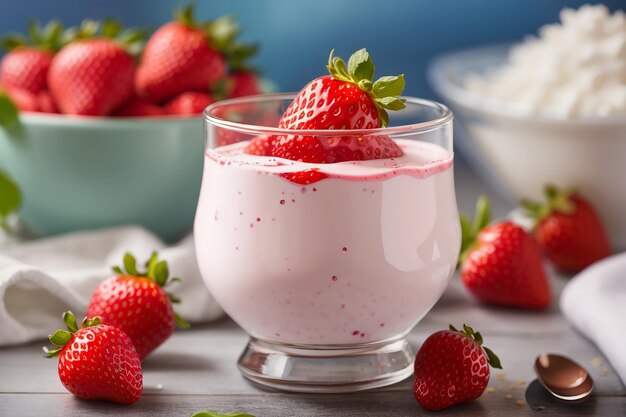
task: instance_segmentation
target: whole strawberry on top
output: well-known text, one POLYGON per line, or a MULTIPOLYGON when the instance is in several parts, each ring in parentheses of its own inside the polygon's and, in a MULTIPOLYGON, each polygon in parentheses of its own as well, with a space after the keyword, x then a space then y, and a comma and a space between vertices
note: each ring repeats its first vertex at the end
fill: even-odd
POLYGON ((118 22, 108 19, 101 25, 97 22, 88 20, 67 36, 72 40, 53 58, 48 75, 49 88, 61 112, 66 114, 100 116, 110 115, 133 95, 133 83, 135 71, 135 60, 132 54, 141 43, 142 33, 136 30, 124 30, 118 22))
POLYGON ((156 103, 162 103, 179 94, 190 91, 208 91, 211 84, 224 79, 226 72, 226 61, 214 44, 220 42, 224 32, 230 30, 222 28, 225 20, 201 23, 196 21, 193 15, 193 5, 189 6, 175 13, 175 21, 168 23, 157 30, 148 41, 136 76, 135 87, 138 94, 156 103))
MULTIPOLYGON (((387 126, 389 119, 387 110, 399 110, 405 107, 404 99, 398 97, 404 89, 404 76, 385 76, 373 82, 375 69, 373 61, 365 49, 361 49, 351 56, 347 64, 331 51, 327 68, 330 74, 315 79, 305 86, 285 111, 279 123, 279 128, 295 130, 314 130, 374 129, 387 126)), ((403 155, 402 149, 390 138, 383 135, 352 136, 342 135, 338 132, 336 137, 326 137, 303 135, 284 135, 274 139, 271 156, 312 163, 329 163, 399 157, 403 155)))
POLYGON ((450 325, 450 330, 445 330, 434 333, 425 340, 417 354, 414 366, 414 396, 421 406, 428 410, 440 410, 456 404, 473 401, 483 393, 489 381, 490 375, 489 366, 502 370, 499 359, 492 351, 482 345, 483 341, 481 334, 464 324, 463 331, 459 331, 450 325))
POLYGON ((169 279, 169 271, 166 261, 158 261, 158 255, 154 252, 146 265, 147 271, 141 272, 137 271, 136 260, 130 253, 126 253, 123 260, 125 271, 118 267, 112 268, 118 275, 103 281, 94 291, 87 310, 87 316, 100 316, 103 323, 119 328, 125 332, 131 339, 141 360, 171 336, 177 324, 184 329, 190 326, 172 309, 172 303, 179 303, 178 299, 168 294, 163 288, 169 282, 178 281, 178 278, 169 279))
POLYGON ((600 218, 590 202, 578 193, 574 191, 561 191, 553 185, 548 185, 545 190, 547 202, 543 203, 538 203, 527 200, 522 201, 522 206, 530 217, 534 219, 533 233, 547 258, 560 270, 567 272, 577 272, 597 261, 611 255, 611 249, 607 234, 600 218))
POLYGON ((12 34, 5 37, 0 40, 3 49, 8 51, 3 57, 0 63, 0 83, 4 88, 19 89, 35 95, 47 89, 47 75, 55 53, 59 50, 62 44, 63 26, 59 21, 52 20, 42 29, 37 21, 29 24, 29 37, 18 34, 12 34))
POLYGON ((461 215, 462 245, 459 262, 461 266, 461 279, 467 289, 482 302, 503 306, 530 309, 545 309, 551 304, 551 293, 549 283, 544 268, 539 247, 535 240, 519 226, 509 221, 490 224, 489 204, 486 198, 482 197, 478 200, 475 219, 473 223, 463 214, 461 215))
POLYGON ((85 399, 100 399, 125 404, 135 403, 142 396, 143 378, 140 360, 131 340, 122 330, 102 323, 99 317, 85 318, 79 328, 74 315, 69 311, 62 314, 68 330, 59 329, 49 336, 50 341, 56 346, 53 350, 44 347, 47 357, 59 356, 58 368, 59 378, 67 390, 78 397, 85 399))

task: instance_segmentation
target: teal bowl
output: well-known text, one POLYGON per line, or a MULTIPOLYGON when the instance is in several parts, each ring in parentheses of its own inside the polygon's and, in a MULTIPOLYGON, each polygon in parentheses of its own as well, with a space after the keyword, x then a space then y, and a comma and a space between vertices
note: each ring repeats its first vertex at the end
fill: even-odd
POLYGON ((202 118, 121 119, 74 117, 37 114, 21 115, 19 127, 8 130, 0 129, 0 168, 9 173, 21 188, 23 196, 20 218, 29 230, 40 236, 55 235, 73 231, 131 224, 145 227, 166 240, 171 241, 191 231, 201 182, 204 147, 202 118))

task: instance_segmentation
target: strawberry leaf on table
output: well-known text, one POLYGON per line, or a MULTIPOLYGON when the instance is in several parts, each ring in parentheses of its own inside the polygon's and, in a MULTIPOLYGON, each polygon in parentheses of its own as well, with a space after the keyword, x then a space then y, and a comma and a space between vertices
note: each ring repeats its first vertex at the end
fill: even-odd
POLYGON ((254 417, 253 415, 246 413, 232 413, 222 414, 212 411, 201 411, 196 413, 195 413, 190 417, 254 417))
POLYGON ((7 230, 8 228, 6 221, 9 215, 17 210, 21 204, 21 194, 19 188, 13 180, 8 175, 1 171, 0 172, 0 228, 7 230))

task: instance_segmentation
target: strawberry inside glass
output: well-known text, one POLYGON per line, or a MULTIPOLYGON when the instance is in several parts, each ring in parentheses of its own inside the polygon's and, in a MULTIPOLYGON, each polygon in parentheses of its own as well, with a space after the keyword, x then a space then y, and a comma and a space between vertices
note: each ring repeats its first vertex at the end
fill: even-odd
POLYGON ((392 384, 412 375, 414 354, 405 337, 439 299, 455 268, 461 242, 453 181, 452 116, 448 109, 436 102, 400 96, 404 87, 404 76, 374 77, 374 64, 364 48, 351 56, 347 63, 331 54, 327 68, 329 73, 310 82, 300 93, 252 96, 218 102, 205 111, 207 142, 204 177, 195 221, 195 236, 198 261, 206 284, 225 311, 252 337, 240 359, 239 368, 244 376, 258 383, 290 391, 337 392, 358 390, 392 384))

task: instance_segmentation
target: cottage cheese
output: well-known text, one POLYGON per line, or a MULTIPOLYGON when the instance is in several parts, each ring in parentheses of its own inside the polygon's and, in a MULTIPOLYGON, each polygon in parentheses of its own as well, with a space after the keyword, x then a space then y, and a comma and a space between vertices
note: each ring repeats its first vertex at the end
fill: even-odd
POLYGON ((470 90, 503 102, 518 112, 564 118, 601 117, 626 113, 626 17, 623 11, 612 13, 603 5, 586 5, 577 10, 565 9, 560 12, 560 23, 547 25, 541 28, 537 37, 530 37, 512 48, 505 65, 485 74, 469 76, 465 83, 470 90))

